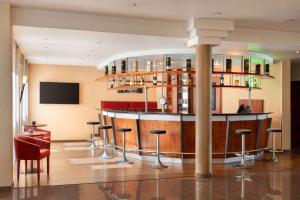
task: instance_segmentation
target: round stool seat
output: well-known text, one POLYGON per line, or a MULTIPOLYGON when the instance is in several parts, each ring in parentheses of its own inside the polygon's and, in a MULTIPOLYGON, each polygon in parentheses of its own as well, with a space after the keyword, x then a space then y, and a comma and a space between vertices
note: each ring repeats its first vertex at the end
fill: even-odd
POLYGON ((251 130, 245 129, 237 129, 236 131, 235 129, 235 134, 240 135, 242 135, 251 134, 251 130))
POLYGON ((268 132, 282 132, 282 129, 278 128, 269 128, 265 130, 268 132))
POLYGON ((90 121, 86 123, 89 125, 99 125, 101 123, 99 122, 94 121, 90 121))
POLYGON ((166 131, 164 130, 153 130, 152 129, 151 134, 166 134, 166 131))
POLYGON ((119 128, 118 131, 121 132, 129 132, 133 130, 130 128, 119 128))
POLYGON ((110 125, 103 125, 98 128, 100 129, 105 129, 103 130, 107 129, 111 129, 113 127, 110 125))

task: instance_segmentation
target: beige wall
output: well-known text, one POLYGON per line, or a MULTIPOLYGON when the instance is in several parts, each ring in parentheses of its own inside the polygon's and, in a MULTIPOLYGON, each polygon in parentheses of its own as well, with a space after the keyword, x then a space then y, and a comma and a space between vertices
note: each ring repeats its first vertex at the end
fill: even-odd
MULTIPOLYGON (((34 120, 40 123, 44 123, 48 124, 47 129, 52 130, 52 140, 81 140, 89 138, 90 128, 86 124, 87 121, 92 120, 97 120, 98 111, 94 109, 99 107, 101 100, 116 101, 144 101, 144 94, 118 94, 117 91, 112 91, 106 90, 106 81, 95 82, 96 78, 103 76, 103 72, 95 68, 91 67, 65 66, 43 65, 29 65, 29 119, 30 121, 34 120), (39 83, 40 81, 75 82, 80 83, 80 105, 39 104, 39 83)), ((156 101, 155 90, 149 90, 149 101, 156 101)))
MULTIPOLYGON (((271 66, 271 73, 276 79, 263 79, 261 85, 263 90, 252 90, 252 95, 250 96, 254 99, 264 99, 264 112, 274 112, 270 115, 273 119, 272 127, 280 127, 280 123, 281 113, 283 113, 285 121, 285 129, 283 141, 284 147, 286 149, 290 149, 290 113, 289 109, 290 103, 289 91, 290 83, 290 61, 284 61, 278 62, 271 66)), ((222 95, 222 112, 227 113, 236 112, 238 107, 238 103, 239 99, 248 99, 248 90, 244 90, 236 89, 224 88, 222 95)), ((280 142, 276 143, 280 145, 280 142)))
POLYGON ((12 144, 13 138, 13 130, 12 115, 13 111, 12 102, 12 77, 11 48, 12 43, 11 38, 11 27, 10 6, 5 4, 0 4, 0 119, 1 123, 0 128, 0 187, 11 186, 13 181, 13 158, 12 144))

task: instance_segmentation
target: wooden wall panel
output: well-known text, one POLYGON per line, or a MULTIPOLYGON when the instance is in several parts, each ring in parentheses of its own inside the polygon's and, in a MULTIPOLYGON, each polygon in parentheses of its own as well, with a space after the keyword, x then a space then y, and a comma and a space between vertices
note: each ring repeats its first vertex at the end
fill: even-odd
MULTIPOLYGON (((156 151, 156 135, 150 134, 151 130, 157 129, 161 129, 166 130, 166 134, 160 136, 160 143, 161 143, 160 147, 161 151, 170 152, 181 152, 181 145, 180 126, 180 122, 172 121, 159 121, 145 120, 141 120, 140 123, 140 127, 141 131, 140 134, 141 148, 144 149, 156 151)), ((168 157, 180 157, 177 155, 168 155, 168 157)))

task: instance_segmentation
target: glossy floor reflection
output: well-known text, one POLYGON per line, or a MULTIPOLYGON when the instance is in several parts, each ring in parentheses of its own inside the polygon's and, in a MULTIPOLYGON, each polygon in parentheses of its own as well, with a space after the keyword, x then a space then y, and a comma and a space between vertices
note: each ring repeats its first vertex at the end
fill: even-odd
POLYGON ((246 199, 261 200, 293 200, 300 199, 300 170, 288 170, 263 172, 253 172, 241 171, 235 175, 229 174, 225 175, 215 175, 212 179, 196 180, 193 178, 175 178, 154 180, 114 182, 89 184, 57 186, 25 188, 20 188, 5 192, 0 192, 0 199, 53 199, 58 200, 62 199, 79 200, 83 199, 92 200, 97 199, 101 200, 134 199, 148 200, 152 199, 169 200, 174 200, 179 199, 190 200, 222 200, 246 199), (238 178, 237 175, 243 176, 238 178))

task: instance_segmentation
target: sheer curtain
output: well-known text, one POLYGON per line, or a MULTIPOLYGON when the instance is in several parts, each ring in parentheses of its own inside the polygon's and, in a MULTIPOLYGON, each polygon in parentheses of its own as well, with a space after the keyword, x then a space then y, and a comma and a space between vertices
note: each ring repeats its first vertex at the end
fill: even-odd
POLYGON ((18 135, 22 132, 23 126, 23 125, 28 123, 28 63, 18 47, 16 43, 14 43, 13 46, 13 129, 13 133, 14 135, 18 135))

